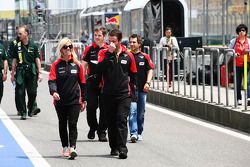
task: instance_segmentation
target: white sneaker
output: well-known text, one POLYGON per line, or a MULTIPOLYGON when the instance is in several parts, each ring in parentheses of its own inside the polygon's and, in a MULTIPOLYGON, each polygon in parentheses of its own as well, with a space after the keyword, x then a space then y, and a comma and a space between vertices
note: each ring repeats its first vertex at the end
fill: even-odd
POLYGON ((138 141, 142 141, 143 139, 142 135, 138 135, 138 141))
POLYGON ((242 100, 238 100, 238 105, 242 105, 242 100))
POLYGON ((133 134, 130 139, 132 143, 136 143, 137 137, 137 135, 133 134))
POLYGON ((69 157, 69 148, 68 147, 64 147, 62 150, 62 154, 61 152, 62 157, 69 157))
POLYGON ((70 160, 74 160, 75 158, 76 156, 77 158, 77 153, 75 149, 72 147, 71 146, 69 153, 70 151, 69 158, 70 160))

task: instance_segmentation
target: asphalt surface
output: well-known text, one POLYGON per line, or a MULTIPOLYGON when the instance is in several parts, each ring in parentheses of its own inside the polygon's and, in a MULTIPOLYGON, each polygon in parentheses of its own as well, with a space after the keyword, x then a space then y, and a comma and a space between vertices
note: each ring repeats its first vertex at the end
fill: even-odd
MULTIPOLYGON (((93 140, 87 140, 88 127, 86 119, 86 111, 80 114, 78 125, 78 132, 77 151, 79 156, 74 160, 68 160, 60 157, 61 145, 58 130, 58 119, 53 104, 52 98, 49 94, 47 82, 47 74, 43 74, 44 80, 39 84, 37 101, 41 109, 41 113, 34 117, 22 121, 18 115, 17 117, 14 99, 14 90, 9 80, 5 84, 4 95, 1 106, 2 109, 14 123, 17 127, 48 163, 52 167, 74 167, 78 166, 95 167, 113 167, 117 166, 122 167, 128 167, 132 166, 141 167, 202 167, 247 167, 250 163, 250 144, 249 135, 217 125, 220 129, 222 128, 236 134, 234 136, 227 134, 222 130, 220 131, 203 126, 198 123, 194 123, 189 120, 190 116, 183 116, 184 120, 168 113, 176 113, 166 109, 161 109, 161 111, 149 106, 146 110, 145 119, 145 124, 143 136, 144 140, 136 143, 131 143, 128 139, 128 159, 122 161, 116 157, 109 156, 110 150, 108 143, 99 142, 97 137, 93 140), (246 139, 238 136, 244 135, 246 139)), ((0 146, 0 154, 7 156, 0 156, 0 162, 5 161, 9 154, 10 149, 1 150, 0 146)), ((20 159, 19 153, 16 153, 16 160, 20 159)), ((8 138, 10 135, 1 135, 0 137, 8 138)), ((10 166, 7 161, 3 166, 10 166)), ((12 135, 12 136, 17 142, 19 139, 12 135)), ((1 127, 0 134, 4 134, 1 127)), ((209 123, 208 125, 214 126, 214 124, 209 123)), ((33 158, 28 156, 27 160, 33 158)))

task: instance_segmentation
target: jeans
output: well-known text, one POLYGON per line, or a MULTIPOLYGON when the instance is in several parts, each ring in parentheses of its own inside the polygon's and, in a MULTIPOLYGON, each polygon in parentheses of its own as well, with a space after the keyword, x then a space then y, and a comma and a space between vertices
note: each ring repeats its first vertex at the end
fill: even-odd
POLYGON ((138 95, 137 102, 133 102, 131 103, 129 119, 130 134, 133 135, 141 135, 143 131, 144 123, 145 106, 146 102, 147 94, 146 92, 138 92, 138 95))

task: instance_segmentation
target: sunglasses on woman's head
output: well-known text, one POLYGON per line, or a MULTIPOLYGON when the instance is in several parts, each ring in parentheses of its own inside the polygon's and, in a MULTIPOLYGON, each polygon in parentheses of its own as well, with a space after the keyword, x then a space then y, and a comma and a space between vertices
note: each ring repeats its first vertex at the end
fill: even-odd
POLYGON ((61 48, 65 49, 69 48, 72 49, 73 47, 72 43, 71 45, 65 45, 61 48))

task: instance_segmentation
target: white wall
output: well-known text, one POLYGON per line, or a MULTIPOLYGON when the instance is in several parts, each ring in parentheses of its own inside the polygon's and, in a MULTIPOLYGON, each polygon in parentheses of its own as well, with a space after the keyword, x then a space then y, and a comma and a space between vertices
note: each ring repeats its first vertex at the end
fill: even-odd
MULTIPOLYGON (((91 6, 95 6, 108 3, 113 2, 113 0, 87 0, 89 1, 88 4, 89 8, 91 6)), ((139 1, 140 0, 138 0, 138 1, 139 1)))
POLYGON ((13 10, 15 10, 15 0, 8 0, 8 2, 5 1, 7 0, 0 0, 0 5, 1 3, 0 7, 0 11, 13 10))
MULTIPOLYGON (((48 0, 48 8, 51 9, 83 9, 87 7, 94 6, 95 6, 108 3, 113 2, 113 0, 71 0, 73 1, 67 0, 48 0)), ((4 1, 5 0, 0 0, 0 1, 4 1)))

